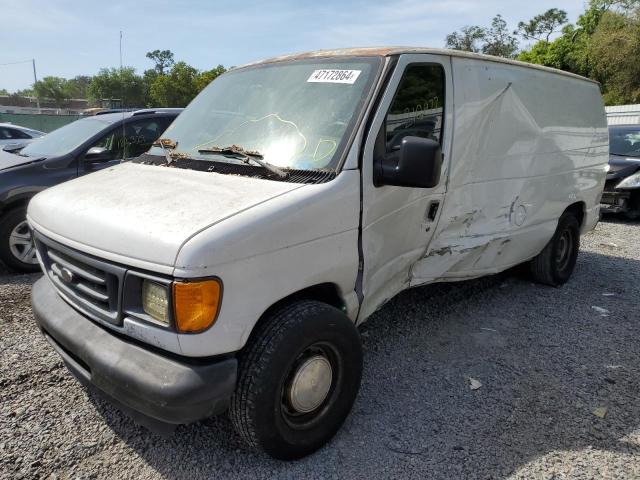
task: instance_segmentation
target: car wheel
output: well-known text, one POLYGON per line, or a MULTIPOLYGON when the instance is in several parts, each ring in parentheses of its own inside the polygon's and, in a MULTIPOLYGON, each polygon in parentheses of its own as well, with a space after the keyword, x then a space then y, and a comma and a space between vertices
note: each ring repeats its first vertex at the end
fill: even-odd
POLYGON ((359 334, 353 323, 338 309, 318 301, 299 301, 277 309, 259 326, 240 356, 238 383, 230 404, 230 417, 237 432, 249 445, 261 449, 274 458, 287 460, 299 458, 312 453, 329 441, 339 429, 350 411, 359 389, 362 371, 362 348, 359 334))
POLYGON ((640 192, 634 191, 631 195, 629 202, 629 210, 623 213, 627 219, 632 220, 636 220, 640 219, 640 192))
POLYGON ((0 220, 0 258, 6 265, 15 270, 23 272, 37 272, 39 268, 35 247, 33 243, 32 234, 28 226, 26 219, 26 210, 22 208, 18 208, 8 211, 0 220))
POLYGON ((564 213, 559 220, 557 228, 552 238, 542 251, 542 252, 532 259, 530 263, 531 271, 534 280, 540 283, 553 286, 558 286, 567 282, 574 270, 579 250, 580 240, 580 230, 579 223, 575 216, 571 213, 564 213))

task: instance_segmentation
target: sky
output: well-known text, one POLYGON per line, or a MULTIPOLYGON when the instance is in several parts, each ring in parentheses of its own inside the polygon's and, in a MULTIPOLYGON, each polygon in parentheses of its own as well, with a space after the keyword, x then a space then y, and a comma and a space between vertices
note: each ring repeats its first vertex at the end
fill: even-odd
POLYGON ((1 65, 7 63, 35 59, 38 79, 47 76, 71 77, 96 74, 101 67, 119 67, 119 32, 123 31, 123 61, 125 66, 134 66, 139 73, 154 66, 144 53, 157 49, 174 51, 176 61, 182 60, 199 69, 209 69, 221 64, 228 67, 283 54, 328 48, 393 45, 443 47, 446 35, 466 25, 488 26, 494 14, 502 14, 513 31, 520 20, 526 20, 550 8, 563 8, 573 23, 584 9, 585 0, 386 0, 313 0, 245 1, 201 0, 184 1, 148 0, 123 1, 119 0, 0 0, 1 23, 0 36, 0 87, 12 92, 29 86, 34 82, 31 63, 1 65))

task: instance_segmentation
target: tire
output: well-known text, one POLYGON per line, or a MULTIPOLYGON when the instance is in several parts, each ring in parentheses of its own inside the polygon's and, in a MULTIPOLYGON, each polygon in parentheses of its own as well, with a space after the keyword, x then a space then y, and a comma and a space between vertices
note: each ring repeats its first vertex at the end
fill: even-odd
POLYGON ((22 272, 35 272, 40 270, 35 254, 35 249, 32 242, 31 233, 26 223, 26 209, 22 208, 16 208, 7 212, 0 220, 0 258, 6 265, 14 270, 22 272))
POLYGON ((629 220, 636 220, 640 219, 640 192, 634 191, 631 195, 629 201, 629 210, 624 212, 624 216, 629 220))
POLYGON ((540 283, 552 286, 559 286, 567 282, 573 273, 576 264, 580 243, 580 228, 578 220, 572 213, 566 212, 559 219, 557 228, 552 238, 542 251, 530 261, 530 268, 534 280, 540 283))
POLYGON ((353 323, 339 310, 322 302, 304 300, 290 304, 276 310, 260 325, 239 357, 239 378, 229 409, 231 420, 237 433, 252 447, 261 449, 275 459, 292 460, 311 454, 329 441, 339 429, 351 410, 359 389, 362 372, 362 347, 359 334, 353 323))

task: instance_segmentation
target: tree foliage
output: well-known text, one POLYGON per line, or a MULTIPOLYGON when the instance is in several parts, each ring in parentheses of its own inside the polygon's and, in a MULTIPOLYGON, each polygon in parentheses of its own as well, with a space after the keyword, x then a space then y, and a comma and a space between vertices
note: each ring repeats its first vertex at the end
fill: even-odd
POLYGON ((71 98, 75 98, 82 99, 87 98, 88 91, 88 87, 91 81, 91 77, 84 75, 79 75, 71 79, 67 80, 66 89, 71 98))
POLYGON ((518 46, 518 40, 509 30, 506 22, 501 15, 496 15, 492 20, 490 28, 485 28, 478 26, 465 26, 458 32, 454 32, 448 35, 445 40, 447 48, 477 53, 481 52, 490 55, 510 58, 514 57, 517 52, 518 46))
MULTIPOLYGON (((114 100, 122 100, 122 106, 127 108, 144 107, 184 107, 203 89, 226 70, 224 66, 219 65, 209 70, 200 71, 184 62, 175 62, 173 53, 169 50, 154 50, 146 53, 146 57, 154 62, 154 67, 144 71, 142 75, 137 74, 133 67, 115 68, 103 68, 94 77, 79 75, 69 80, 58 77, 46 77, 34 84, 32 89, 24 89, 13 94, 23 96, 36 96, 41 99, 52 99, 60 108, 69 98, 88 98, 93 105, 97 105, 99 100, 105 99, 114 100)), ((0 95, 10 93, 2 89, 0 95)))
POLYGON ((567 23, 568 20, 566 11, 553 8, 541 14, 535 16, 527 22, 522 21, 518 23, 518 29, 515 33, 519 33, 524 39, 531 40, 535 40, 548 42, 552 34, 557 33, 559 28, 563 25, 567 23))
POLYGON ((446 37, 446 48, 477 53, 481 52, 483 43, 486 37, 486 30, 478 26, 465 26, 458 32, 453 32, 446 37))
POLYGON ((518 41, 516 37, 512 35, 508 28, 507 23, 499 13, 493 19, 490 27, 487 31, 482 51, 484 53, 490 55, 509 58, 514 58, 518 50, 518 41))
POLYGON ((193 99, 198 92, 196 81, 198 74, 198 70, 184 62, 177 62, 167 75, 159 75, 150 86, 150 98, 157 103, 169 107, 184 107, 193 99))
POLYGON ((154 50, 146 53, 146 57, 150 59, 156 63, 154 68, 158 75, 164 75, 168 69, 170 69, 175 63, 174 58, 174 54, 169 50, 154 50))
POLYGON ((586 10, 578 19, 575 25, 566 25, 558 38, 550 42, 541 40, 519 54, 518 59, 529 62, 561 69, 591 78, 600 82, 606 104, 636 103, 640 101, 640 60, 638 56, 640 44, 640 23, 638 15, 640 4, 640 0, 591 0, 586 10))
POLYGON ((505 21, 500 15, 495 16, 490 27, 468 26, 448 35, 445 41, 448 48, 488 54, 505 57, 515 57, 521 61, 539 64, 586 76, 600 82, 605 104, 640 103, 640 0, 589 0, 584 11, 574 24, 567 23, 567 13, 559 8, 552 8, 526 21, 519 21, 516 31, 510 34, 505 21), (518 35, 526 44, 524 49, 518 52, 518 35))
POLYGON ((592 63, 592 76, 600 81, 604 88, 604 98, 607 103, 640 103, 640 64, 638 57, 640 50, 640 23, 635 15, 631 17, 616 12, 606 12, 602 17, 598 26, 590 40, 588 54, 590 58, 598 60, 592 63))
POLYGON ((33 84, 33 90, 37 98, 41 100, 48 99, 52 100, 56 105, 58 107, 62 107, 65 101, 71 98, 68 86, 68 81, 63 78, 52 76, 47 76, 33 84))
POLYGON ((211 70, 204 71, 200 73, 196 79, 196 87, 198 92, 199 92, 208 86, 213 80, 226 71, 225 66, 219 65, 211 70))
POLYGON ((144 106, 146 97, 146 87, 141 76, 137 75, 133 67, 125 67, 121 69, 113 68, 103 68, 92 78, 87 90, 89 98, 94 102, 101 99, 121 99, 123 107, 139 107, 144 106))

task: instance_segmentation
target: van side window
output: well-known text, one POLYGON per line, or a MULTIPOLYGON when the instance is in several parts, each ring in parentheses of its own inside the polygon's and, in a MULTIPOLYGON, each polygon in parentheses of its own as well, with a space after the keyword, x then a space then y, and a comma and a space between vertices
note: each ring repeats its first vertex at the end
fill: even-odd
POLYGON ((420 64, 407 66, 395 96, 385 120, 385 129, 386 151, 390 152, 399 149, 403 138, 407 136, 414 136, 432 139, 441 143, 442 139, 443 118, 445 97, 445 76, 443 67, 436 64, 420 64))

